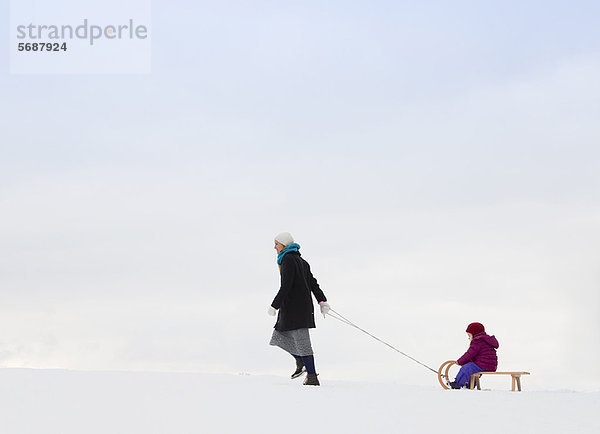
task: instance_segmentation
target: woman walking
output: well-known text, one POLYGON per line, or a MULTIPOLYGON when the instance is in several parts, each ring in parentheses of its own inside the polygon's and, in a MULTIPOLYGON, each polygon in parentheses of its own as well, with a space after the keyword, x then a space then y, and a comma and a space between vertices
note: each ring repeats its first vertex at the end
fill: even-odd
POLYGON ((275 249, 278 253, 277 260, 280 269, 281 283, 279 290, 268 310, 269 315, 275 316, 278 310, 277 318, 270 344, 281 348, 291 354, 296 359, 296 371, 291 375, 292 379, 301 376, 303 372, 307 372, 304 385, 320 385, 315 368, 314 357, 309 334, 309 328, 315 328, 314 307, 311 294, 313 294, 319 303, 321 312, 325 316, 330 309, 325 296, 311 272, 309 264, 302 258, 299 252, 300 246, 294 242, 292 235, 287 232, 282 232, 275 237, 275 249))

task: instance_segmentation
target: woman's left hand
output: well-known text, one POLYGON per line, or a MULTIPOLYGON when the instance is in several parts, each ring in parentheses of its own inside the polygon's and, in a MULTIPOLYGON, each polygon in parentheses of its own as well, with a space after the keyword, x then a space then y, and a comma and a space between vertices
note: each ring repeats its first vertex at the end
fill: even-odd
POLYGON ((329 304, 326 302, 321 302, 320 305, 320 310, 324 317, 325 318, 327 314, 331 309, 329 304))

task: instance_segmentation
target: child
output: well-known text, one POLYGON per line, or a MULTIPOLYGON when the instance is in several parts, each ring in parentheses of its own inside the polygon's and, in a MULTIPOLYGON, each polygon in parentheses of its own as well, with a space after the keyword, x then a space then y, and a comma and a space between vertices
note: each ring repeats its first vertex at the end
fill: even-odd
POLYGON ((466 331, 471 342, 469 348, 466 353, 457 360, 457 364, 462 366, 454 382, 448 384, 454 389, 459 389, 463 387, 469 387, 471 375, 478 372, 487 371, 496 371, 497 367, 497 358, 496 349, 500 346, 495 336, 486 335, 484 326, 480 323, 470 323, 466 331))

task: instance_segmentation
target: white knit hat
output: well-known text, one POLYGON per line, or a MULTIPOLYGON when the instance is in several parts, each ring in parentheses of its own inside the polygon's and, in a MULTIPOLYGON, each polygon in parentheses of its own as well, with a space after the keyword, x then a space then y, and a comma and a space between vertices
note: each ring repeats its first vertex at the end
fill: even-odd
POLYGON ((285 246, 287 246, 295 242, 292 236, 289 232, 280 232, 275 238, 275 240, 285 246))

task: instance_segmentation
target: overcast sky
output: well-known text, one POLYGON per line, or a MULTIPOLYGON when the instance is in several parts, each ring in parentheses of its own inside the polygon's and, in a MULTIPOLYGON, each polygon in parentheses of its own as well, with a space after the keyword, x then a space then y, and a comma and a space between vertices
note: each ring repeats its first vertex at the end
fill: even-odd
MULTIPOLYGON (((152 74, 142 75, 10 75, 7 54, 0 59, 0 366, 83 369, 119 369, 288 374, 294 362, 280 350, 268 346, 273 320, 265 313, 280 283, 271 241, 280 230, 293 232, 333 308, 368 330, 434 368, 466 351, 466 324, 479 320, 500 340, 499 369, 531 370, 525 388, 600 388, 600 254, 600 45, 597 28, 600 5, 593 1, 420 2, 376 1, 244 1, 220 2, 174 1, 152 7, 152 74)), ((384 379, 413 384, 435 385, 435 375, 373 340, 329 318, 320 318, 312 337, 321 378, 384 379)), ((8 44, 7 20, 0 22, 0 43, 8 44)), ((8 16, 8 2, 2 2, 2 15, 8 16)))

